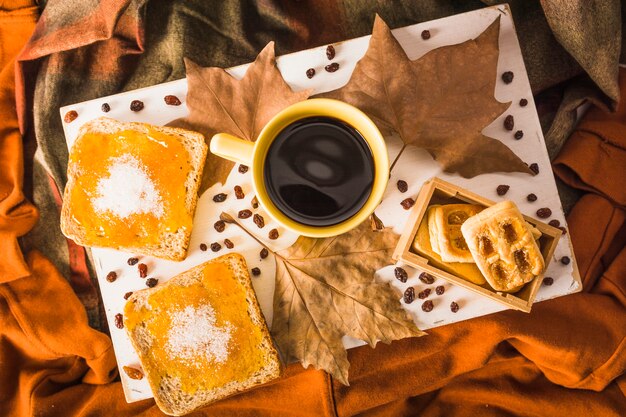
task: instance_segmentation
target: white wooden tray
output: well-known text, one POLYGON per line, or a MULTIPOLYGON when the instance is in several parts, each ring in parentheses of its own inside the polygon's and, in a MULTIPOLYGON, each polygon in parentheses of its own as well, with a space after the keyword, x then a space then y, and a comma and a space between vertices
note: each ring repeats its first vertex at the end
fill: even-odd
MULTIPOLYGON (((482 131, 487 135, 501 140, 525 161, 539 163, 540 173, 533 177, 526 174, 488 174, 469 179, 444 173, 426 151, 412 147, 406 150, 394 168, 385 197, 376 212, 386 225, 400 233, 409 213, 400 207, 400 201, 409 196, 415 196, 426 179, 436 176, 496 201, 504 198, 496 195, 496 185, 508 183, 511 187, 505 198, 515 201, 523 212, 532 216, 539 207, 551 207, 555 219, 566 225, 513 23, 508 5, 501 5, 397 29, 392 31, 412 60, 418 58, 434 48, 462 42, 477 36, 497 17, 501 16, 499 74, 507 70, 515 72, 514 81, 506 87, 498 76, 495 97, 502 102, 512 102, 509 112, 515 116, 516 126, 524 130, 524 139, 517 141, 502 127, 505 113, 482 131), (402 195, 395 186, 397 179, 403 179, 409 183, 409 190, 402 195), (532 192, 538 196, 538 202, 528 203, 525 196, 532 192), (422 40, 420 34, 427 28, 433 36, 427 41, 422 40), (529 104, 524 108, 518 105, 520 98, 526 98, 529 104)), ((198 264, 228 252, 225 248, 217 253, 200 251, 199 244, 231 239, 235 245, 234 251, 242 253, 247 259, 249 267, 261 267, 262 275, 253 279, 253 284, 267 322, 271 327, 275 268, 273 258, 259 259, 259 245, 233 225, 228 225, 220 235, 212 228, 221 211, 235 212, 250 207, 251 193, 250 173, 240 174, 235 166, 225 186, 215 185, 201 196, 197 207, 189 253, 185 261, 178 263, 147 257, 140 259, 149 266, 149 276, 157 278, 162 282, 198 264), (240 184, 247 196, 243 201, 233 198, 233 186, 240 184), (224 191, 230 195, 225 203, 215 204, 211 196, 224 191)), ((187 91, 186 79, 176 81, 66 106, 60 109, 61 118, 68 110, 76 110, 80 116, 70 124, 63 124, 68 147, 72 145, 80 126, 85 122, 103 115, 101 108, 102 103, 109 103, 111 110, 106 116, 125 121, 136 121, 162 125, 188 114, 184 101, 187 91), (169 94, 177 95, 184 104, 177 107, 165 105, 163 97, 169 94), (143 100, 146 108, 137 113, 129 111, 129 103, 135 99, 143 100)), ((113 324, 115 314, 123 311, 124 293, 145 288, 144 280, 138 278, 136 267, 128 266, 126 261, 132 254, 105 249, 94 248, 92 252, 126 398, 129 403, 153 396, 145 378, 138 381, 129 379, 121 369, 123 365, 138 365, 138 359, 124 330, 117 329, 113 324), (119 278, 112 284, 104 279, 109 271, 117 271, 119 278)), ((337 61, 341 68, 333 74, 320 69, 328 63, 324 46, 279 57, 278 66, 288 84, 295 90, 314 88, 314 94, 332 90, 347 83, 356 63, 365 54, 370 36, 335 44, 337 61), (304 73, 310 67, 318 68, 316 76, 309 80, 304 73)), ((460 287, 439 280, 430 286, 435 307, 431 313, 422 313, 420 299, 406 306, 420 329, 427 329, 501 311, 503 306, 460 287), (434 295, 435 285, 444 285, 447 291, 441 296, 434 295), (460 305, 459 313, 454 314, 448 309, 452 300, 460 305)), ((537 296, 537 302, 580 291, 581 286, 569 238, 567 234, 560 243, 545 275, 555 278, 552 286, 542 286, 537 296), (556 260, 563 256, 569 256, 573 262, 566 266, 556 260)), ((394 278, 392 265, 377 272, 378 279, 391 282, 402 294, 407 286, 414 286, 417 292, 426 287, 417 279, 420 271, 408 269, 409 279, 404 285, 394 278)), ((289 246, 297 237, 280 228, 281 236, 277 241, 267 241, 269 246, 279 249, 289 246)), ((390 160, 394 159, 402 145, 398 137, 387 137, 390 160)), ((264 214, 267 224, 264 229, 250 228, 252 232, 260 231, 259 238, 266 240, 268 230, 277 226, 264 214)), ((228 70, 234 77, 241 78, 247 69, 247 64, 228 70)), ((344 345, 349 348, 365 344, 360 340, 344 337, 344 345)))

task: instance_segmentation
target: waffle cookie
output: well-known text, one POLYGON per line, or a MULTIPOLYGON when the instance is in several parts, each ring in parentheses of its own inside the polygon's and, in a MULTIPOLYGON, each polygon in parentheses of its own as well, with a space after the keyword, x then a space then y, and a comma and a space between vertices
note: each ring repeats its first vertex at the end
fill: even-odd
POLYGON ((516 205, 510 201, 504 201, 488 208, 470 218, 462 224, 461 230, 470 251, 477 265, 492 288, 498 291, 514 292, 543 272, 544 266, 544 261, 530 229, 516 205))
POLYGON ((461 225, 470 217, 480 212, 485 207, 471 204, 448 204, 446 205, 433 205, 428 210, 428 226, 432 248, 441 258, 442 262, 473 263, 474 261, 463 236, 461 232, 461 225))

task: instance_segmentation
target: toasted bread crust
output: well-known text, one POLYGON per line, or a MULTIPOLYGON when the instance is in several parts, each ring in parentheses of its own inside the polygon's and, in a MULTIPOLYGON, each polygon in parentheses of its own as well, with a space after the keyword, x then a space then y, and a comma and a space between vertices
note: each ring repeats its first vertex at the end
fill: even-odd
MULTIPOLYGON (((88 133, 113 133, 123 130, 133 130, 138 132, 147 133, 151 129, 173 136, 179 139, 189 153, 191 168, 185 184, 187 188, 186 208, 192 217, 197 204, 198 194, 203 169, 208 149, 205 143, 203 135, 199 133, 178 128, 154 126, 144 123, 131 122, 126 123, 105 117, 101 117, 90 121, 81 126, 76 142, 80 141, 83 136, 88 133)), ((176 261, 183 261, 186 257, 192 231, 181 228, 175 232, 163 233, 159 238, 160 243, 152 245, 136 247, 132 246, 127 247, 115 246, 114 249, 176 261)), ((82 246, 93 246, 91 242, 85 239, 85 229, 72 220, 69 195, 76 182, 77 175, 76 167, 69 164, 68 169, 68 181, 65 188, 61 216, 61 229, 64 235, 82 246)))

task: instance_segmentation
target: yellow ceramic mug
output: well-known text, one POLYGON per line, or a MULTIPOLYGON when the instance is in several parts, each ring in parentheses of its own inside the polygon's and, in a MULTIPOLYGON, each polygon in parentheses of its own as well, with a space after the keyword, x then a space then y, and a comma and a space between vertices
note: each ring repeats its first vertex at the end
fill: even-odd
POLYGON ((381 134, 371 119, 358 109, 341 101, 326 99, 309 99, 290 106, 277 114, 265 125, 255 142, 246 141, 228 134, 220 133, 213 136, 210 143, 211 152, 221 157, 247 165, 251 168, 253 187, 259 202, 273 219, 286 228, 298 234, 313 237, 327 237, 345 233, 365 221, 378 205, 383 196, 389 177, 389 162, 385 142, 381 134), (358 131, 369 147, 374 166, 373 180, 369 197, 357 212, 351 217, 339 223, 327 226, 314 226, 301 223, 292 219, 279 210, 268 194, 264 179, 264 171, 267 153, 272 143, 282 130, 298 120, 317 116, 330 118, 344 122, 358 131))

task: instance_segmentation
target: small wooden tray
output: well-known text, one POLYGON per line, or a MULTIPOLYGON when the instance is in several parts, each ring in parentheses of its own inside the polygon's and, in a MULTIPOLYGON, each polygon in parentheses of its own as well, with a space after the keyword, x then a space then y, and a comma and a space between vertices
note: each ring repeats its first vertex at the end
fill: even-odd
MULTIPOLYGON (((436 276, 492 299, 511 308, 526 312, 530 312, 534 299, 543 279, 543 273, 527 284, 517 292, 512 294, 494 290, 487 284, 481 286, 441 269, 434 265, 437 261, 423 256, 413 248, 413 243, 419 227, 428 207, 433 204, 471 203, 488 207, 496 203, 455 185, 435 177, 426 182, 419 193, 407 223, 407 228, 400 239, 393 256, 394 260, 398 260, 436 276)), ((546 265, 550 262, 562 233, 561 230, 530 217, 524 216, 525 220, 538 229, 542 235, 538 243, 546 265)))

